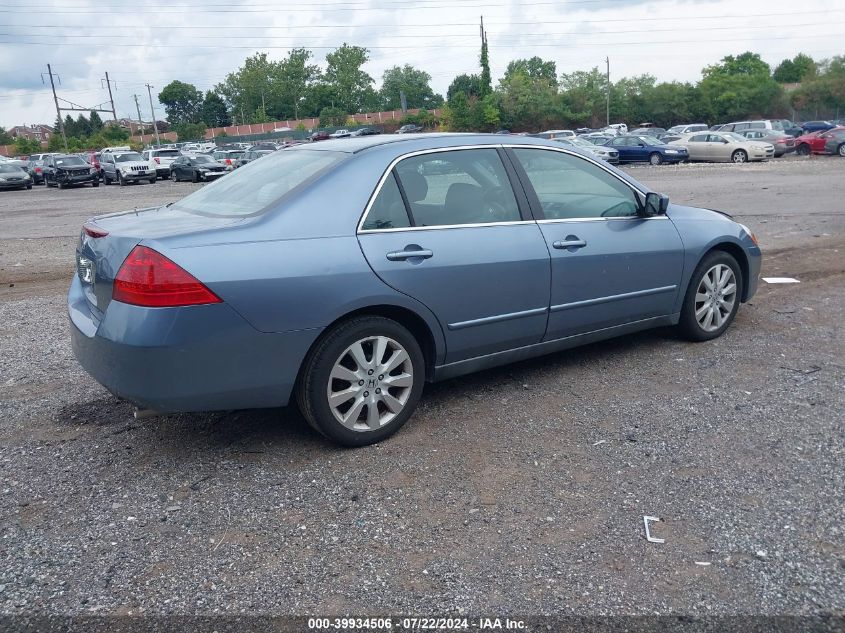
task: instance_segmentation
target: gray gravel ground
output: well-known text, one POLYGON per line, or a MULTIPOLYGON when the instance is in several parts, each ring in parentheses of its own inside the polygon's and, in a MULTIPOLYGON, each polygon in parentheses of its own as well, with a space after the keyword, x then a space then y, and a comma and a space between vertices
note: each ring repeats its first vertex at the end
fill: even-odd
POLYGON ((75 233, 86 215, 180 196, 192 186, 186 183, 60 192, 39 190, 0 195, 0 614, 200 614, 227 613, 321 614, 450 613, 533 614, 814 614, 845 611, 845 435, 845 341, 841 323, 845 300, 842 160, 776 160, 763 165, 630 168, 635 177, 677 200, 734 211, 761 236, 766 252, 765 273, 796 275, 801 285, 763 286, 723 338, 702 345, 682 342, 666 331, 648 332, 428 387, 418 413, 399 434, 380 445, 356 450, 338 449, 316 436, 294 410, 242 411, 133 420, 130 407, 107 394, 78 367, 70 352, 64 298, 75 233), (664 519, 652 528, 664 545, 644 540, 643 514, 664 519))

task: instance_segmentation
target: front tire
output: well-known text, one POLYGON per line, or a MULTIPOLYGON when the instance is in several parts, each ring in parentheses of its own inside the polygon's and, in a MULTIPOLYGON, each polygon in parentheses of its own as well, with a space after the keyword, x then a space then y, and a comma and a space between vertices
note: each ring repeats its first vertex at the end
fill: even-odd
POLYGON ((197 183, 199 182, 199 175, 197 171, 193 171, 192 174, 192 182, 197 183))
POLYGON ((838 151, 838 155, 842 157, 845 157, 845 143, 841 143, 843 144, 840 144, 837 151, 838 151))
POLYGON ((731 162, 738 164, 746 163, 748 160, 748 154, 743 150, 735 150, 731 156, 731 162))
POLYGON ((127 183, 125 179, 122 174, 123 173, 117 172, 118 178, 119 186, 124 187, 127 183))
POLYGON ((742 295, 743 283, 740 267, 733 256, 723 251, 712 251, 703 258, 694 271, 683 302, 678 328, 681 335, 690 341, 707 341, 721 336, 733 320, 738 310, 742 295))
POLYGON ((662 156, 659 153, 655 152, 650 155, 649 159, 649 163, 656 166, 662 164, 663 160, 662 156))
POLYGON ((419 343, 407 329, 393 320, 376 316, 361 316, 339 324, 321 338, 306 358, 296 389, 298 405, 305 418, 315 429, 334 441, 347 446, 362 446, 379 442, 399 430, 412 415, 422 393, 425 374, 425 362, 419 343))
POLYGON ((801 143, 796 149, 796 154, 803 156, 807 156, 811 154, 811 150, 809 145, 801 143))
POLYGON ((92 181, 92 187, 96 188, 99 187, 99 183, 100 184, 98 179, 96 179, 92 181))

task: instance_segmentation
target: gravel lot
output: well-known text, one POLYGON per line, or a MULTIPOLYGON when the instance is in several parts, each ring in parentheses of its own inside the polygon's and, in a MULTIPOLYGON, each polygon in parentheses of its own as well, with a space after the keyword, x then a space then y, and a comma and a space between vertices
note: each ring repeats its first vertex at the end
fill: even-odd
POLYGON ((842 159, 813 157, 758 164, 628 168, 634 176, 677 201, 729 211, 756 232, 764 248, 764 275, 795 275, 801 285, 763 285, 724 337, 706 344, 686 344, 665 330, 640 334, 427 387, 419 412, 398 435, 378 446, 355 450, 338 449, 315 436, 294 410, 242 411, 133 420, 130 407, 106 393, 77 366, 70 351, 64 294, 73 266, 73 250, 80 223, 89 215, 178 199, 198 185, 161 181, 151 186, 0 192, 0 614, 415 614, 729 614, 806 615, 845 611, 845 340, 841 322, 845 307, 845 189, 842 159), (643 514, 663 518, 652 530, 665 544, 644 539, 643 514))

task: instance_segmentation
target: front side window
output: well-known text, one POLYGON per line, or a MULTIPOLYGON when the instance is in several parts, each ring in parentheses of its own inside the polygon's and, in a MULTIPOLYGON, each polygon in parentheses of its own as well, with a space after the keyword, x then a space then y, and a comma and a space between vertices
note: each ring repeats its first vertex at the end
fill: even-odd
POLYGON ((368 230, 399 228, 408 228, 410 224, 406 209, 394 174, 392 171, 388 176, 372 205, 361 229, 368 230))
POLYGON ((639 201, 632 189, 617 178, 600 167, 585 159, 560 152, 532 149, 514 149, 514 154, 526 173, 536 194, 546 219, 573 219, 619 217, 632 217, 638 215, 639 201))
POLYGON ((520 221, 521 217, 517 203, 503 164, 496 149, 472 149, 432 153, 408 158, 400 162, 395 169, 409 205, 415 226, 435 226, 477 224, 496 222, 520 221))

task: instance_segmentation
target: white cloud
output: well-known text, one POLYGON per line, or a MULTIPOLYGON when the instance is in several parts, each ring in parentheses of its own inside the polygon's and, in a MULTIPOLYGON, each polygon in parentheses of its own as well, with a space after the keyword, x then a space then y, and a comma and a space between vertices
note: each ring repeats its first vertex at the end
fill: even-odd
MULTIPOLYGON (((8 128, 18 124, 54 121, 55 112, 49 87, 40 79, 49 61, 61 79, 58 96, 86 107, 109 99, 101 80, 106 70, 117 83, 115 98, 118 116, 137 116, 133 94, 138 94, 144 119, 150 117, 145 82, 156 86, 152 95, 173 79, 189 82, 204 90, 212 88, 254 52, 266 50, 274 60, 285 56, 288 47, 301 46, 312 49, 319 64, 327 52, 345 42, 371 48, 371 59, 366 69, 378 82, 385 68, 408 62, 431 73, 435 90, 443 94, 456 74, 478 72, 479 37, 478 18, 484 13, 494 82, 512 59, 536 55, 556 62, 559 73, 604 66, 605 55, 610 57, 613 78, 649 73, 661 80, 696 81, 702 68, 728 55, 752 49, 773 65, 802 51, 821 59, 842 52, 837 39, 845 19, 845 9, 831 9, 828 0, 806 0, 799 6, 784 0, 650 0, 575 0, 556 2, 549 0, 323 0, 312 2, 275 4, 268 0, 150 0, 139 5, 110 0, 51 0, 32 12, 23 0, 15 0, 19 9, 0 7, 0 112, 0 125, 8 128)), ((163 117, 163 108, 156 103, 158 118, 163 117)))

